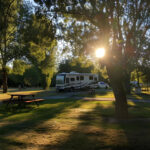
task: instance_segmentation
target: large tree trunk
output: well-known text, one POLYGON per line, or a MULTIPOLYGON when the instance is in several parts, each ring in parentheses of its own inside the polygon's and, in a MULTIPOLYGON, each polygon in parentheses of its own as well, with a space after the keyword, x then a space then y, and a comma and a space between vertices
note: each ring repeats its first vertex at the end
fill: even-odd
POLYGON ((7 88, 8 90, 7 83, 7 72, 6 67, 3 67, 2 70, 2 75, 3 89, 3 93, 7 93, 7 88))
POLYGON ((124 78, 124 86, 126 94, 131 94, 131 90, 130 81, 130 73, 126 72, 125 71, 124 78))
POLYGON ((111 85, 112 86, 115 97, 115 102, 116 100, 115 107, 116 117, 119 119, 124 119, 128 118, 128 109, 127 102, 126 93, 124 89, 123 82, 123 76, 122 72, 123 74, 121 67, 119 70, 116 66, 112 67, 114 66, 107 66, 107 70, 111 85))
POLYGON ((124 119, 128 117, 128 111, 127 100, 126 96, 121 80, 116 80, 118 81, 114 83, 112 82, 111 81, 112 85, 112 86, 115 97, 116 102, 115 107, 116 117, 120 119, 124 119))

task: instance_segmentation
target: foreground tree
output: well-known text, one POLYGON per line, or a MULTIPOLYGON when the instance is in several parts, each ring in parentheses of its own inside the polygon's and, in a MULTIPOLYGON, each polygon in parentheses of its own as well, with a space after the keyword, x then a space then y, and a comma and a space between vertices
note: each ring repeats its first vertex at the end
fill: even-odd
MULTIPOLYGON (((83 0, 77 1, 79 0, 74 0, 66 1, 68 0, 60 1, 51 1, 47 0, 43 2, 44 1, 38 0, 34 1, 42 5, 47 6, 47 8, 53 8, 48 10, 53 12, 61 14, 68 18, 74 18, 83 22, 87 22, 96 28, 92 30, 94 37, 97 37, 99 44, 95 47, 104 47, 107 51, 107 56, 102 61, 103 64, 106 65, 107 70, 116 100, 116 116, 119 118, 127 118, 128 114, 126 94, 124 87, 124 76, 130 75, 130 71, 129 66, 132 66, 131 59, 134 60, 133 64, 137 63, 139 59, 138 55, 141 51, 140 49, 141 47, 144 53, 144 48, 139 39, 143 38, 147 39, 148 32, 147 32, 150 28, 150 4, 147 0, 139 1, 136 0, 132 1, 106 0, 105 1, 101 0, 100 1, 94 0, 88 0, 90 1, 83 0)), ((129 81, 129 77, 127 80, 129 81)))

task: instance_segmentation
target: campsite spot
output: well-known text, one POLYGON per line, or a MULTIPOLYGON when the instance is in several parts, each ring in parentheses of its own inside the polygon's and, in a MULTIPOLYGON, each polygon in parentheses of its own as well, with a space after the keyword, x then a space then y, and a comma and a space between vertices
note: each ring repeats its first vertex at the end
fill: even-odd
POLYGON ((150 150, 150 0, 46 0, 0 0, 0 150, 135 150, 150 150))
MULTIPOLYGON (((144 148, 150 149, 149 145, 150 135, 149 131, 150 121, 150 103, 140 103, 129 101, 128 103, 130 118, 127 120, 120 120, 115 119, 114 105, 114 101, 86 101, 77 97, 73 96, 69 98, 53 99, 48 99, 41 103, 39 107, 35 105, 31 105, 25 108, 21 109, 6 110, 4 105, 0 105, 0 146, 5 147, 4 150, 14 149, 18 150, 25 149, 35 149, 39 150, 44 149, 64 149, 62 150, 70 149, 74 150, 79 149, 83 150, 84 149, 88 150, 95 149, 103 149, 107 148, 112 149, 120 149, 124 148, 129 149, 135 148, 146 149, 144 148), (144 138, 140 138, 144 135, 144 138)), ((39 92, 38 95, 41 96, 46 97, 49 91, 49 96, 54 96, 55 90, 43 91, 39 89, 30 89, 30 91, 39 92)), ((104 95, 104 91, 101 91, 101 97, 106 98, 107 92, 104 95)), ((60 97, 65 94, 67 95, 69 93, 60 93, 60 97)), ((109 96, 111 91, 107 91, 109 96)), ((10 92, 14 91, 11 88, 10 92)), ((25 92, 30 92, 26 90, 25 92)))

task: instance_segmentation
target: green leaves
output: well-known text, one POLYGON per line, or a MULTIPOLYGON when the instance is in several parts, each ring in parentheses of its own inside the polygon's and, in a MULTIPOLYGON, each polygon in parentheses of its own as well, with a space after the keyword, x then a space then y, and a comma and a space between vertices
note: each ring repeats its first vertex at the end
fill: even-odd
POLYGON ((28 67, 28 66, 24 61, 20 60, 15 60, 13 63, 13 73, 19 75, 23 75, 25 71, 28 67))
POLYGON ((29 67, 31 68, 26 69, 25 73, 24 74, 24 83, 29 86, 38 86, 40 84, 41 80, 41 74, 38 68, 34 66, 29 67))
MULTIPOLYGON (((15 48, 19 48, 17 46, 16 39, 17 29, 17 25, 16 23, 18 18, 18 14, 17 14, 20 8, 22 1, 16 0, 6 0, 4 1, 0 1, 0 35, 0 57, 2 58, 2 62, 1 63, 6 65, 7 62, 16 57, 15 48)), ((18 50, 19 52, 19 49, 18 50)))
POLYGON ((42 14, 37 14, 39 15, 32 15, 31 14, 30 19, 24 31, 24 44, 27 51, 27 58, 37 67, 41 70, 42 75, 44 79, 44 88, 45 88, 49 87, 51 79, 55 70, 55 60, 56 48, 57 42, 55 36, 55 28, 50 19, 48 19, 46 15, 42 14))
POLYGON ((37 64, 40 64, 45 58, 45 53, 44 48, 39 45, 34 43, 35 42, 29 42, 29 51, 31 56, 35 61, 36 59, 37 64))

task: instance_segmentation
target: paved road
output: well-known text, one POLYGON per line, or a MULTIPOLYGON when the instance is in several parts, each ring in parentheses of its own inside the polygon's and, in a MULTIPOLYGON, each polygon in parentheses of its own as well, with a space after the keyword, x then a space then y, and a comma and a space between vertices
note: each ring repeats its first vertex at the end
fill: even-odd
MULTIPOLYGON (((44 99, 61 99, 70 98, 81 99, 89 101, 115 101, 115 98, 100 98, 102 97, 98 98, 86 97, 81 97, 70 95, 65 95, 61 96, 57 95, 59 96, 54 96, 44 97, 44 99)), ((128 101, 139 102, 143 102, 150 103, 150 100, 143 100, 145 99, 141 100, 129 98, 128 101)))
MULTIPOLYGON (((84 100, 97 101, 115 101, 115 98, 96 98, 86 97, 82 99, 84 100)), ((128 101, 139 102, 143 102, 150 103, 150 100, 143 100, 145 99, 140 100, 136 99, 128 98, 128 101)))

